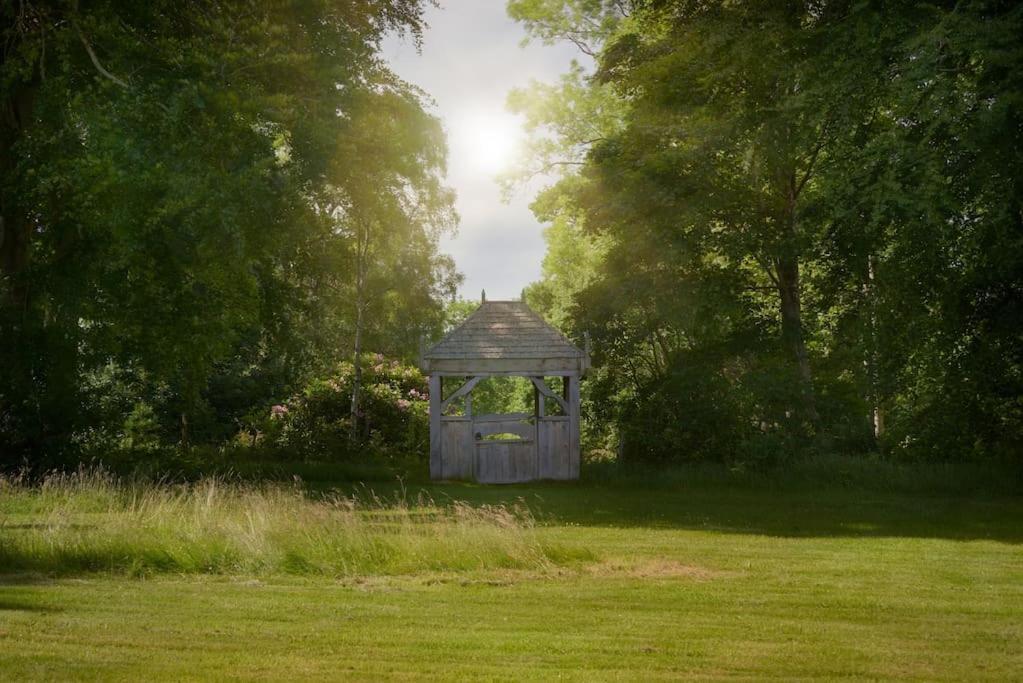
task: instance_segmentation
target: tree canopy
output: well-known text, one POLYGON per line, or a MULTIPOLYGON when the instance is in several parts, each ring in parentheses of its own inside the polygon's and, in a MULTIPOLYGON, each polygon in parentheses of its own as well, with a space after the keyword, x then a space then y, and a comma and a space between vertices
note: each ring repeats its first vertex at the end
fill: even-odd
POLYGON ((1020 189, 1020 8, 1008 2, 924 3, 892 8, 852 2, 513 2, 508 8, 538 40, 566 40, 594 59, 591 71, 577 65, 555 86, 538 85, 510 97, 510 106, 526 114, 535 135, 523 174, 560 167, 562 178, 540 195, 533 210, 551 224, 544 279, 528 293, 534 304, 594 337, 599 376, 591 388, 592 409, 609 423, 628 458, 780 457, 804 448, 890 449, 904 455, 939 459, 1017 454, 1023 436, 1020 296, 1023 271, 1020 189))
MULTIPOLYGON (((532 83, 507 98, 530 134, 523 161, 502 179, 508 189, 537 175, 553 178, 531 204, 548 240, 541 279, 526 288, 526 300, 580 343, 587 331, 593 340, 594 371, 583 392, 587 448, 646 463, 702 459, 758 464, 824 451, 925 459, 1018 458, 1023 438, 1023 5, 995 0, 937 0, 895 5, 849 0, 508 0, 507 10, 534 41, 573 45, 580 57, 553 83, 532 83)), ((445 185, 446 141, 425 92, 399 78, 380 56, 383 38, 396 32, 419 44, 426 0, 220 0, 200 3, 25 0, 0 5, 0 466, 70 461, 148 444, 177 452, 271 435, 285 449, 307 441, 318 457, 422 441, 425 393, 413 363, 423 336, 435 338, 470 306, 454 300, 461 277, 438 243, 457 226, 453 191, 445 185)), ((528 402, 530 387, 499 400, 507 381, 492 382, 492 408, 528 402)))
POLYGON ((232 429, 237 415, 273 399, 305 375, 351 354, 358 226, 374 222, 388 231, 372 246, 373 338, 383 352, 412 356, 419 333, 442 324, 442 301, 457 281, 451 262, 437 253, 437 236, 454 225, 451 193, 440 184, 447 153, 439 123, 424 110, 423 94, 391 73, 378 54, 384 32, 399 31, 418 41, 423 25, 420 0, 170 3, 29 1, 3 4, 3 119, 0 131, 3 296, 0 428, 7 455, 100 439, 141 405, 154 412, 167 438, 182 440, 232 429))

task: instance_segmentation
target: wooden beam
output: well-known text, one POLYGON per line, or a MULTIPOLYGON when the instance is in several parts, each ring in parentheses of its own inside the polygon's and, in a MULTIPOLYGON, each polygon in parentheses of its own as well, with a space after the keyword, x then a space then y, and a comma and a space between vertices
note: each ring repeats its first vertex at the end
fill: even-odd
POLYGON ((426 358, 431 374, 442 373, 442 374, 467 376, 497 374, 510 374, 542 376, 573 374, 582 374, 588 366, 583 357, 567 358, 549 358, 426 358))
POLYGON ((442 376, 434 374, 429 377, 429 396, 430 406, 429 410, 430 426, 430 473, 431 479, 442 479, 442 472, 441 419, 442 376))
POLYGON ((528 413, 509 413, 507 414, 482 414, 474 417, 472 421, 481 423, 490 422, 513 421, 523 421, 528 420, 533 416, 528 413))
POLYGON ((441 409, 442 413, 452 401, 465 395, 470 393, 484 378, 483 376, 472 377, 448 397, 449 398, 442 400, 441 409))
MULTIPOLYGON (((526 377, 535 375, 536 373, 525 372, 521 371, 484 371, 468 373, 461 371, 438 371, 431 374, 447 377, 464 377, 468 375, 473 375, 482 377, 513 376, 526 377)), ((567 371, 559 371, 553 376, 567 376, 572 377, 579 376, 579 373, 567 371)))
POLYGON ((558 402, 562 409, 567 415, 569 411, 569 402, 552 391, 545 383, 542 377, 529 377, 530 380, 541 394, 558 402))
POLYGON ((580 393, 579 378, 575 377, 570 378, 566 377, 564 380, 567 386, 569 406, 567 412, 570 421, 569 430, 570 479, 578 479, 580 470, 580 393))
MULTIPOLYGON (((538 389, 534 386, 534 413, 536 417, 541 418, 544 416, 545 408, 545 402, 538 389)), ((542 381, 542 378, 536 378, 539 379, 542 381)))

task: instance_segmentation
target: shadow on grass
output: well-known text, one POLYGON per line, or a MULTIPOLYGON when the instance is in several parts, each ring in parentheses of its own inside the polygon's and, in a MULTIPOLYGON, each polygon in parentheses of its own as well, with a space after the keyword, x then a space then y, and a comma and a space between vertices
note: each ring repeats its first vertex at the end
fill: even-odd
POLYGON ((37 613, 58 613, 64 610, 60 608, 54 607, 24 600, 9 599, 0 597, 0 612, 9 611, 21 611, 37 613))
POLYGON ((937 538, 956 540, 990 540, 1015 544, 1023 543, 1023 499, 1005 497, 990 499, 930 496, 881 492, 833 490, 803 491, 737 489, 718 486, 696 487, 674 490, 642 490, 601 486, 583 483, 569 484, 540 483, 509 486, 487 486, 464 483, 440 483, 408 488, 413 496, 421 489, 438 501, 461 500, 478 505, 524 501, 542 523, 603 527, 681 529, 787 537, 890 537, 937 538))
MULTIPOLYGON (((13 595, 6 595, 0 592, 0 612, 14 612, 19 611, 37 613, 56 613, 63 612, 62 608, 39 603, 28 598, 20 598, 13 595)), ((0 574, 0 591, 9 588, 44 585, 52 583, 52 578, 36 573, 19 573, 15 574, 0 574)))

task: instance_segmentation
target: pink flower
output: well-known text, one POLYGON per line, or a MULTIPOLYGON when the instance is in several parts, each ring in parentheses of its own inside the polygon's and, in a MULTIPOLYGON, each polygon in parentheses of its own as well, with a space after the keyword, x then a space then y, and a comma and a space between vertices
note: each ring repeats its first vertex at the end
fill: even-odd
POLYGON ((403 411, 407 411, 410 406, 411 408, 411 402, 405 399, 397 399, 397 407, 403 411))
POLYGON ((384 361, 384 357, 382 354, 378 353, 374 353, 373 355, 373 359, 375 363, 381 363, 384 361))
POLYGON ((282 418, 290 412, 287 406, 282 404, 278 404, 271 407, 271 419, 278 419, 282 418))

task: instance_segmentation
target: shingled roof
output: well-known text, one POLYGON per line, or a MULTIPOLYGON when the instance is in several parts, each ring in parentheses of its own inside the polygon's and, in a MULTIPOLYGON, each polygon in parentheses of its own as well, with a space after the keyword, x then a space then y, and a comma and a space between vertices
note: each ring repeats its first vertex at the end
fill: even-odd
POLYGON ((477 310, 424 354, 424 369, 429 371, 533 373, 565 371, 583 373, 589 366, 587 354, 576 346, 521 301, 484 301, 477 310))

